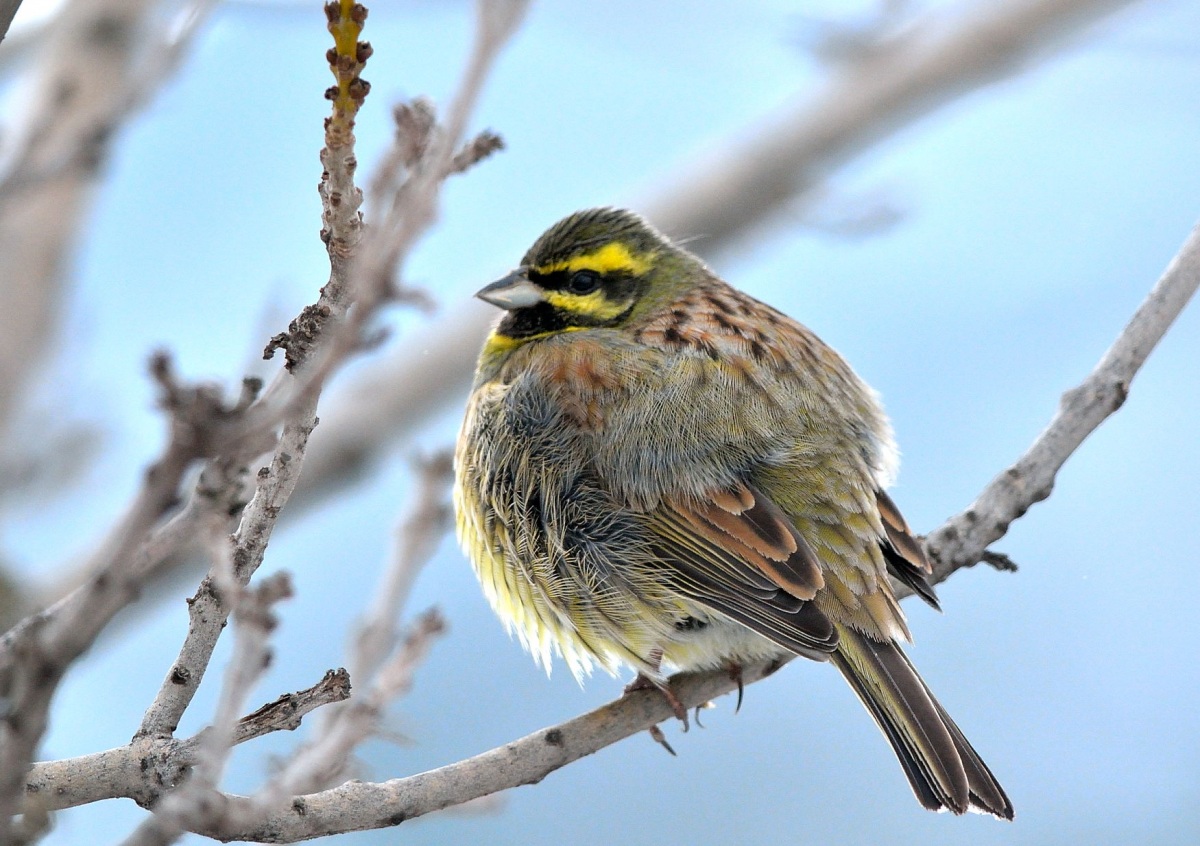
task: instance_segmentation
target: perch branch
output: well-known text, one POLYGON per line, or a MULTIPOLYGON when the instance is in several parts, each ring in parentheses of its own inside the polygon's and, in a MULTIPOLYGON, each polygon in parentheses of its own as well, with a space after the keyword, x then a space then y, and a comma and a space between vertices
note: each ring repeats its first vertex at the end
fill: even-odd
POLYGON ((1125 403, 1134 376, 1195 292, 1200 281, 1200 223, 1193 230, 1140 307, 1088 377, 1081 384, 1065 392, 1051 422, 1021 458, 990 482, 969 507, 927 536, 926 543, 940 578, 962 567, 980 562, 987 547, 1005 534, 1010 524, 1033 504, 1049 497, 1057 472, 1091 432, 1125 403))

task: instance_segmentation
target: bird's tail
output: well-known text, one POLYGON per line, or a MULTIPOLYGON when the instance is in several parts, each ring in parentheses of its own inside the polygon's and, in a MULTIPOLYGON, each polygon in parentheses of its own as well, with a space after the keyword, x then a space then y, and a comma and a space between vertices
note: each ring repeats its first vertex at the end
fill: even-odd
POLYGON ((879 642, 847 627, 839 626, 840 641, 837 651, 830 656, 890 742, 919 802, 927 809, 961 814, 969 810, 987 813, 1006 820, 1013 819, 1013 806, 998 781, 927 687, 901 649, 892 641, 879 642))

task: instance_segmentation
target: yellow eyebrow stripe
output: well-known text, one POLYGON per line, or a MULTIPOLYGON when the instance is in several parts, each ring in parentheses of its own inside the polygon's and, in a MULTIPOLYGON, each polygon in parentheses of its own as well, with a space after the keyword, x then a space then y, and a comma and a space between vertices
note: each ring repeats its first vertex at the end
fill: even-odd
POLYGON ((592 270, 602 274, 615 271, 628 271, 635 275, 643 275, 651 269, 655 253, 634 254, 624 244, 617 242, 610 242, 599 249, 590 253, 575 256, 570 259, 534 268, 537 272, 546 274, 561 271, 592 270))

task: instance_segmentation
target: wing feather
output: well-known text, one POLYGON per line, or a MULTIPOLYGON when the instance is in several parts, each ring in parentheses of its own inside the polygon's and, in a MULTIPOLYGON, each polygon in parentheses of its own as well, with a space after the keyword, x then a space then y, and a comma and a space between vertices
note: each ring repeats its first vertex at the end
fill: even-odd
POLYGON ((940 610, 940 603, 928 578, 932 573, 932 567, 921 544, 916 538, 896 505, 883 490, 875 490, 875 497, 888 542, 881 544, 890 574, 910 588, 932 607, 940 610))
POLYGON ((665 500, 649 517, 657 558, 671 566, 668 576, 674 589, 690 599, 727 616, 789 650, 808 655, 828 653, 836 649, 838 636, 830 620, 810 601, 825 584, 817 557, 780 509, 762 493, 744 482, 717 492, 703 501, 665 500))

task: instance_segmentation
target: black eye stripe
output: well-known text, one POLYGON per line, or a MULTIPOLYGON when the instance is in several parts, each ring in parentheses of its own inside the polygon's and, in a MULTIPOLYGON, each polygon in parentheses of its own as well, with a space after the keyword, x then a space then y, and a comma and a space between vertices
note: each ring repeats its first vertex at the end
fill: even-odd
POLYGON ((627 270, 619 269, 602 272, 593 268, 583 268, 573 271, 562 269, 547 271, 531 268, 527 271, 529 280, 544 291, 559 291, 578 296, 585 296, 598 290, 603 292, 604 298, 615 301, 623 301, 633 296, 641 280, 627 270), (581 274, 592 275, 598 280, 595 286, 587 289, 572 287, 573 280, 581 274))
POLYGON ((535 270, 529 271, 529 277, 532 282, 545 290, 552 291, 562 291, 572 293, 580 293, 571 286, 576 278, 582 275, 594 277, 598 283, 591 290, 604 286, 614 281, 621 274, 603 274, 591 269, 583 269, 572 272, 564 269, 550 272, 542 272, 535 270))

